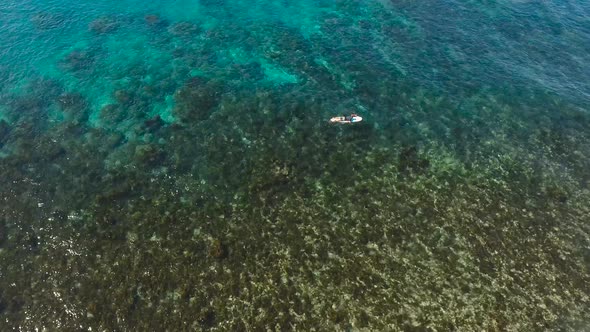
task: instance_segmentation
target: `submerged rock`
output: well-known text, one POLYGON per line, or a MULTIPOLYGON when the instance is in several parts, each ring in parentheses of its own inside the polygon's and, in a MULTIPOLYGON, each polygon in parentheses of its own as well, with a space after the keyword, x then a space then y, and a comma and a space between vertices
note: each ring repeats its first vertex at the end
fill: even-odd
POLYGON ((264 79, 265 75, 263 68, 259 62, 252 62, 247 64, 236 64, 231 67, 231 73, 236 79, 243 80, 252 80, 256 81, 259 80, 264 79))
POLYGON ((2 148, 7 141, 10 133, 10 125, 4 120, 0 120, 0 148, 2 148))
POLYGON ((223 242, 219 239, 214 239, 210 245, 209 250, 209 256, 216 259, 220 260, 225 258, 228 256, 228 252, 227 248, 223 242))
POLYGON ((155 15, 151 14, 153 15, 147 15, 144 17, 145 21, 148 25, 152 25, 157 24, 160 22, 161 22, 159 16, 155 15))
POLYGON ((35 148, 39 150, 37 154, 40 161, 52 162, 59 158, 63 156, 67 153, 66 149, 59 143, 51 139, 47 138, 48 139, 43 139, 39 141, 35 148))
POLYGON ((134 155, 134 159, 138 162, 144 164, 154 164, 162 160, 164 156, 164 154, 162 150, 155 146, 150 144, 145 144, 136 146, 134 155))
POLYGON ((114 132, 109 134, 106 138, 104 142, 105 148, 111 149, 111 150, 121 145, 125 140, 125 136, 122 134, 118 132, 114 132))
MULTIPOLYGON (((4 219, 0 219, 0 248, 4 245, 8 237, 7 231, 8 231, 6 224, 6 220, 4 219)), ((1 314, 1 310, 0 312, 1 314)))
POLYGON ((37 29, 42 30, 48 30, 63 27, 65 20, 63 16, 51 13, 41 12, 36 14, 31 17, 31 21, 37 29))
POLYGON ((166 124, 165 123, 161 118, 160 115, 157 115, 152 118, 145 121, 144 120, 143 127, 148 132, 152 132, 156 131, 166 124))
POLYGON ((115 18, 111 17, 101 17, 96 19, 89 24, 89 30, 94 33, 99 34, 103 34, 112 32, 116 30, 120 27, 120 23, 115 18))
POLYGON ((17 240, 18 242, 21 246, 21 248, 31 253, 38 253, 40 245, 40 241, 39 237, 32 231, 30 230, 25 232, 17 235, 17 240))
POLYGON ((75 93, 66 93, 58 96, 58 103, 61 109, 65 111, 76 110, 82 109, 87 106, 87 104, 84 98, 81 94, 75 93))
POLYGON ((151 28, 162 28, 168 26, 169 24, 166 20, 162 20, 158 15, 150 14, 151 15, 146 15, 144 18, 145 23, 151 28))
POLYGON ((27 87, 28 95, 19 97, 25 99, 32 100, 36 99, 41 101, 43 103, 48 105, 47 101, 56 99, 59 95, 63 94, 64 90, 63 86, 57 81, 53 79, 43 78, 38 79, 34 79, 27 87))
POLYGON ((65 59, 61 63, 62 67, 68 70, 74 71, 78 71, 88 69, 92 67, 95 62, 95 58, 93 52, 86 50, 74 50, 67 55, 65 59))
POLYGON ((221 84, 214 81, 206 81, 198 76, 189 80, 181 89, 176 92, 175 97, 177 104, 174 110, 175 114, 183 121, 197 121, 207 119, 221 100, 221 95, 223 91, 223 87, 221 84))
POLYGON ((60 108, 65 114, 66 119, 71 120, 81 121, 85 121, 88 117, 87 110, 88 105, 84 97, 77 93, 67 93, 59 96, 57 100, 58 104, 60 108))
POLYGON ((115 125, 124 119, 127 113, 118 105, 114 104, 107 104, 101 108, 99 115, 101 120, 106 124, 115 125))
POLYGON ((181 23, 177 23, 170 27, 169 31, 172 35, 185 37, 199 34, 202 30, 202 28, 197 25, 193 23, 187 22, 179 22, 181 23))
POLYGON ((120 90, 116 90, 113 94, 114 99, 120 104, 126 105, 132 103, 134 98, 132 93, 122 89, 118 89, 120 90))
POLYGON ((215 313, 212 309, 208 309, 198 314, 198 321, 201 326, 203 329, 207 329, 211 328, 215 325, 216 317, 215 313))
POLYGON ((430 165, 429 160, 420 156, 418 150, 419 149, 415 146, 404 147, 399 156, 398 171, 401 173, 414 173, 418 174, 422 173, 426 171, 430 165))

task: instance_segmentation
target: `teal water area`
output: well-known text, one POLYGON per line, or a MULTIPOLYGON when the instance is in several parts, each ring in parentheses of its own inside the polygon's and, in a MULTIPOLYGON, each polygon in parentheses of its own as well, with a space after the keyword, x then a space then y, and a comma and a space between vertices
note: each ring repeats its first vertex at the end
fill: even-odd
POLYGON ((276 1, 258 0, 104 1, 36 0, 0 3, 0 330, 34 331, 123 330, 189 330, 416 331, 485 330, 494 331, 585 330, 590 322, 590 20, 590 5, 572 1, 353 1, 276 1), (329 125, 330 117, 357 112, 365 121, 349 126, 329 125))

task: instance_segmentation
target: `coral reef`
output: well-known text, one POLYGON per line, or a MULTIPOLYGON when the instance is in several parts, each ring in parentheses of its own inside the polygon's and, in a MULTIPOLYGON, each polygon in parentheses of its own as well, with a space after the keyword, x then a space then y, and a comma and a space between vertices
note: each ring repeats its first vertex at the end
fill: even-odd
MULTIPOLYGON (((431 3, 378 1, 294 2, 200 0, 197 15, 172 6, 162 13, 149 6, 133 13, 88 12, 82 19, 80 36, 55 38, 57 51, 48 46, 49 57, 29 62, 39 66, 23 79, 8 65, 0 80, 0 330, 172 330, 221 331, 278 330, 325 331, 423 331, 478 330, 495 331, 584 330, 590 320, 589 227, 590 104, 577 94, 588 86, 577 61, 588 59, 587 45, 574 27, 556 26, 557 18, 540 3, 431 3), (553 86, 558 79, 544 80, 536 62, 571 73, 560 90, 553 86), (338 127, 327 122, 332 115, 360 113, 364 122, 338 127), (579 79, 578 92, 570 90, 573 79, 579 79), (526 63, 524 53, 536 63, 526 63)), ((36 29, 54 29, 51 17, 39 16, 36 29)), ((572 13, 566 22, 584 23, 584 15, 572 13)))

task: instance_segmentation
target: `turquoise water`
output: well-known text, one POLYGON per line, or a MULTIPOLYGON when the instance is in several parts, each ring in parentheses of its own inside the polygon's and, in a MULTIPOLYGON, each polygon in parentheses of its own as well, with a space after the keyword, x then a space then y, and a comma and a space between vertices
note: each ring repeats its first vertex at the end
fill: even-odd
POLYGON ((590 207, 590 5, 567 1, 455 1, 418 3, 411 1, 289 1, 193 0, 142 2, 134 0, 91 2, 55 1, 2 2, 0 8, 0 330, 282 330, 409 331, 490 330, 494 331, 585 330, 590 322, 590 207), (330 117, 357 112, 365 121, 350 126, 328 125, 330 117))

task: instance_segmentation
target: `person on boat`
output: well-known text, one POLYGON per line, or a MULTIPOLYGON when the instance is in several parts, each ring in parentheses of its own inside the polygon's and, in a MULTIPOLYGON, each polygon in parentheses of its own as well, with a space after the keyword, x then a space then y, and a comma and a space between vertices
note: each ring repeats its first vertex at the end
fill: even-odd
POLYGON ((345 124, 354 123, 362 121, 362 117, 361 117, 354 113, 352 113, 352 114, 344 116, 339 116, 330 118, 330 123, 340 123, 345 124))

